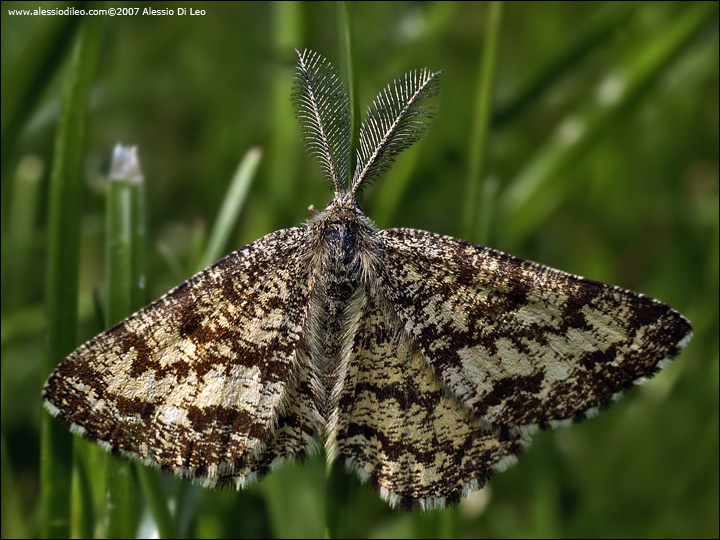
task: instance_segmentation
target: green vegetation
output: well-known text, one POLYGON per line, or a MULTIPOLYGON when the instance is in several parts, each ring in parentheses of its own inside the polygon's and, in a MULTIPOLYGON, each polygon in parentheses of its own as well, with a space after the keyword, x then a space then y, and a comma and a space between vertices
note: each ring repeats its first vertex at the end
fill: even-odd
MULTIPOLYGON (((40 389, 51 366, 43 361, 45 345, 69 349, 103 330, 106 313, 122 314, 151 301, 194 273, 201 261, 221 256, 272 231, 304 222, 311 204, 320 210, 332 195, 312 159, 306 157, 290 104, 295 47, 315 49, 341 70, 351 70, 360 114, 386 83, 414 68, 442 69, 436 119, 426 139, 402 154, 392 169, 360 194, 364 210, 381 227, 408 226, 480 241, 505 252, 648 294, 672 305, 692 321, 696 335, 676 363, 593 420, 537 435, 523 459, 469 501, 445 513, 407 514, 392 511, 375 494, 338 470, 327 476, 322 455, 282 467, 246 492, 205 490, 157 473, 128 472, 138 479, 131 496, 139 506, 140 535, 151 535, 158 518, 163 537, 321 537, 328 526, 336 537, 718 537, 718 328, 719 222, 718 157, 718 3, 698 2, 502 4, 502 16, 489 21, 490 3, 442 2, 353 3, 257 2, 162 5, 206 10, 204 16, 131 16, 83 20, 58 16, 10 16, 8 9, 28 9, 28 3, 2 2, 2 198, 2 395, 2 537, 26 537, 103 534, 108 520, 105 507, 105 452, 76 441, 72 466, 68 444, 61 442, 52 463, 40 467, 42 422, 40 389), (128 197, 132 219, 123 234, 131 239, 119 282, 109 281, 104 239, 112 230, 108 207, 110 157, 116 142, 137 146, 145 176, 144 193, 128 197), (125 291, 124 306, 112 308, 113 286, 127 279, 148 286, 125 291), (55 514, 52 523, 41 515, 43 499, 55 514), (72 184, 69 192, 56 187, 60 173, 72 184), (70 523, 62 523, 63 500, 70 503, 70 523), (79 38, 93 50, 76 53, 79 38), (57 225, 62 214, 77 224, 57 225), (338 490, 330 506, 325 490, 338 490), (487 70, 485 58, 494 58, 495 70, 487 70), (83 139, 82 111, 89 121, 83 139), (476 208, 470 226, 466 208, 476 208)), ((45 8, 65 8, 66 4, 44 2, 45 8)), ((149 7, 129 2, 110 7, 149 7)))

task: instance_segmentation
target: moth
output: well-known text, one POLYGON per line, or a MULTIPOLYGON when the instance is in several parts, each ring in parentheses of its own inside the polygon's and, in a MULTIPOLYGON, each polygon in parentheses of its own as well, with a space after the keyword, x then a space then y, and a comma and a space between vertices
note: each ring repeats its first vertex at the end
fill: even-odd
POLYGON ((425 101, 438 92, 438 73, 422 68, 394 81, 374 100, 361 127, 354 174, 349 175, 351 129, 347 92, 329 61, 308 50, 299 52, 293 99, 305 143, 334 189, 334 198, 303 227, 275 231, 231 254, 78 348, 52 372, 42 392, 46 409, 76 433, 94 441, 112 453, 126 455, 206 486, 234 485, 241 489, 286 459, 303 457, 323 435, 328 459, 345 464, 393 506, 428 509, 455 502, 516 460, 534 430, 590 417, 626 389, 649 378, 675 357, 692 336, 689 322, 670 307, 646 296, 563 272, 447 236, 405 228, 378 230, 361 210, 356 198, 361 188, 387 169, 397 154, 424 136, 434 112, 425 101))

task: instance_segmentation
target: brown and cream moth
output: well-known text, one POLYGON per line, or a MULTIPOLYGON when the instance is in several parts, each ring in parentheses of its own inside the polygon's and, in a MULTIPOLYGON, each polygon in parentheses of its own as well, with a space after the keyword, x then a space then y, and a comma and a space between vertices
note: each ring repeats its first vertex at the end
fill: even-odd
POLYGON ((424 101, 437 93, 438 73, 420 69, 395 81, 376 98, 362 126, 354 176, 349 179, 350 117, 346 90, 330 63, 313 52, 299 52, 294 101, 307 146, 334 187, 334 199, 302 227, 277 231, 239 249, 77 349, 50 375, 43 392, 46 408, 75 432, 118 454, 130 456, 206 486, 234 485, 241 489, 284 459, 303 456, 324 433, 328 459, 344 463, 393 506, 439 508, 484 485, 493 473, 513 463, 534 430, 588 417, 633 385, 646 380, 676 356, 692 335, 690 323, 667 305, 637 293, 575 276, 457 239, 412 229, 377 230, 355 201, 361 187, 384 171, 398 153, 425 135, 433 112, 424 101))

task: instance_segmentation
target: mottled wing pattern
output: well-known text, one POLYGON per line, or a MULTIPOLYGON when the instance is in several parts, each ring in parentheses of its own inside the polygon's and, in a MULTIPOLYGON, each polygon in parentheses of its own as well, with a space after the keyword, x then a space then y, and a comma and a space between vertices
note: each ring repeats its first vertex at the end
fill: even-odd
MULTIPOLYGON (((288 393, 300 395, 297 384, 286 389, 292 374, 304 377, 304 366, 296 366, 296 352, 305 320, 312 282, 303 246, 307 230, 295 228, 275 232, 234 252, 76 350, 50 375, 43 392, 47 409, 78 433, 97 442, 112 452, 130 455, 184 477, 205 478, 208 485, 231 480, 243 484, 244 475, 261 472, 270 456, 279 457, 282 451, 273 447, 274 436, 302 436, 300 431, 287 428, 294 412, 288 393), (275 429, 280 418, 280 433, 275 429)), ((309 417, 302 400, 296 401, 296 410, 309 417)))
POLYGON ((247 461, 237 466, 231 475, 220 479, 219 484, 233 484, 238 488, 242 488, 268 473, 272 468, 281 464, 289 458, 303 458, 316 443, 316 438, 323 428, 324 422, 317 408, 311 383, 312 375, 312 368, 306 345, 302 339, 297 349, 294 369, 288 381, 278 415, 277 427, 268 438, 267 442, 247 461))
POLYGON ((488 424, 507 426, 547 425, 561 420, 580 418, 594 411, 624 389, 652 375, 677 354, 691 336, 691 327, 686 319, 663 303, 636 293, 569 274, 463 241, 419 230, 391 229, 377 233, 385 256, 381 279, 383 291, 404 328, 451 391, 488 424))
POLYGON ((339 402, 331 423, 329 444, 331 456, 358 473, 362 480, 369 482, 392 506, 431 508, 439 508, 482 486, 494 472, 514 462, 525 443, 519 435, 487 429, 455 398, 448 393, 421 353, 394 328, 392 315, 380 307, 380 303, 366 296, 345 368, 341 376, 339 402))

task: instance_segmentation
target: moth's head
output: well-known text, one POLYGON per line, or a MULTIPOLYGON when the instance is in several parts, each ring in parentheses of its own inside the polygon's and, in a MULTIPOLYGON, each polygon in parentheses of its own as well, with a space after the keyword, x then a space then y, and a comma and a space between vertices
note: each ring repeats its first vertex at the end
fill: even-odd
POLYGON ((357 201, 354 193, 350 192, 336 192, 334 198, 329 201, 324 212, 326 214, 336 214, 350 217, 354 215, 363 215, 362 209, 357 201))

